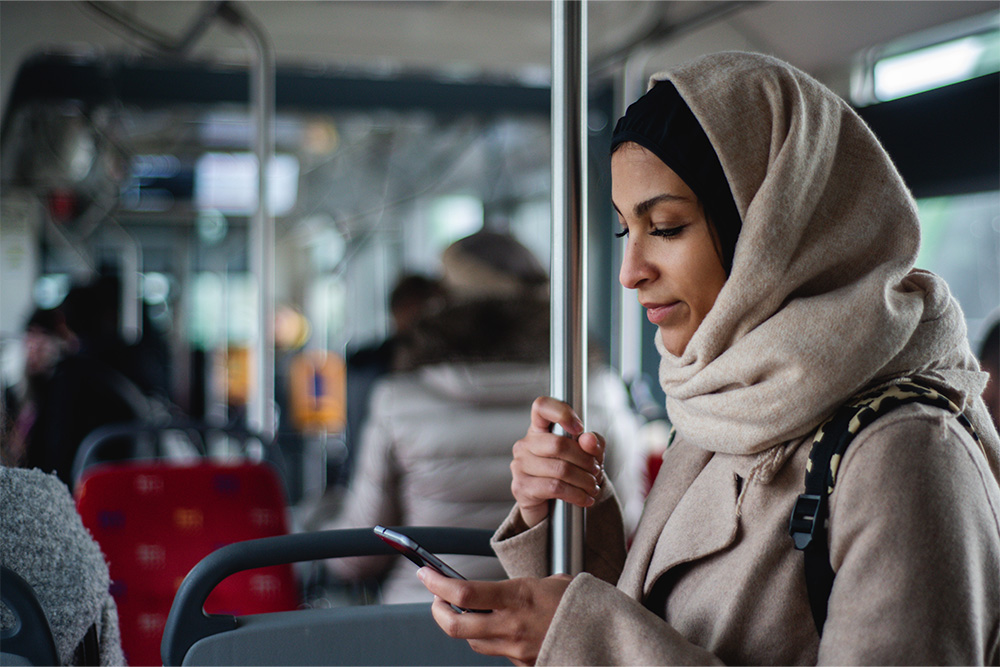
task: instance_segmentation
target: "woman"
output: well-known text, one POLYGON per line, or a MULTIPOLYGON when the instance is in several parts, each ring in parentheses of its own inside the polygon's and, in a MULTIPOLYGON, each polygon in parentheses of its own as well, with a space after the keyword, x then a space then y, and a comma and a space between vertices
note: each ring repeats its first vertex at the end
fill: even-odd
POLYGON ((635 291, 656 326, 667 409, 677 433, 650 494, 633 544, 627 555, 601 471, 602 439, 582 427, 569 406, 548 397, 535 400, 529 433, 514 446, 513 489, 517 505, 494 537, 494 547, 513 580, 497 583, 453 581, 422 568, 420 578, 440 599, 432 606, 436 621, 452 636, 466 638, 477 651, 508 656, 519 664, 988 663, 1000 662, 1000 491, 998 487, 998 439, 980 398, 985 380, 968 346, 962 313, 940 278, 912 268, 920 240, 915 204, 882 148, 849 106, 807 75, 766 55, 713 54, 654 78, 655 86, 620 119, 613 142, 612 195, 627 242, 619 280, 635 291), (788 517, 802 486, 810 442, 819 425, 852 395, 909 377, 944 393, 965 412, 980 435, 982 448, 948 412, 916 403, 899 407, 860 432, 844 457, 830 503, 830 560, 836 574, 822 639, 812 621, 800 554, 788 537, 788 517), (548 504, 552 497, 588 507, 586 574, 544 578, 548 504), (466 608, 494 608, 494 614, 455 614, 448 601, 466 608), (549 433, 556 422, 577 439, 549 433))

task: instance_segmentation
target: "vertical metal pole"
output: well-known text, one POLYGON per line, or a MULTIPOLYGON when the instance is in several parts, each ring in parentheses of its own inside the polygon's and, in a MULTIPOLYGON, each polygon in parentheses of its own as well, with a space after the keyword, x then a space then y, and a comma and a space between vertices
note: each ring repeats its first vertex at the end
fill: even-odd
POLYGON ((273 120, 275 109, 275 70, 273 49, 263 28, 241 8, 227 3, 219 7, 220 16, 242 30, 243 35, 256 56, 251 71, 250 89, 253 102, 254 138, 254 150, 258 164, 258 203, 251 221, 250 234, 250 266, 258 281, 258 322, 259 334, 255 343, 254 358, 256 362, 257 380, 248 402, 248 426, 258 431, 267 440, 274 435, 276 428, 274 416, 274 352, 275 234, 273 217, 270 212, 269 174, 274 148, 273 120))
MULTIPOLYGON (((586 0, 553 0, 552 65, 552 225, 551 361, 550 382, 551 395, 570 403, 586 423, 587 316, 586 307, 586 215, 587 85, 586 0)), ((584 534, 585 514, 582 508, 557 500, 551 506, 550 573, 576 574, 583 571, 584 534)))

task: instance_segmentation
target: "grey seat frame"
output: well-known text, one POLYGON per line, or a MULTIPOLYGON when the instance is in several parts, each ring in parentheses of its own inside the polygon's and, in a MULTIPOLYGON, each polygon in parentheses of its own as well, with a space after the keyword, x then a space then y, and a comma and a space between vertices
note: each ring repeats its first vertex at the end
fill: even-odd
MULTIPOLYGON (((435 624, 428 604, 375 605, 303 610, 241 617, 205 614, 203 607, 208 595, 223 578, 240 571, 279 564, 330 558, 397 553, 367 529, 349 529, 288 535, 230 544, 208 555, 191 570, 178 590, 164 629, 161 655, 164 665, 263 665, 276 664, 315 665, 508 665, 508 660, 474 653, 466 642, 450 638, 435 624)), ((395 527, 435 553, 495 556, 489 544, 491 530, 425 527, 395 527)))

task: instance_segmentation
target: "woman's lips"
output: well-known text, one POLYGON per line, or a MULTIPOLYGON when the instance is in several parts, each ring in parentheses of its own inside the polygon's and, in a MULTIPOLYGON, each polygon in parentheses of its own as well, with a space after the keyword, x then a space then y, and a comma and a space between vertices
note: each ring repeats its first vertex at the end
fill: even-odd
POLYGON ((659 325, 663 321, 673 312, 680 302, 676 301, 668 304, 642 304, 646 309, 647 319, 655 325, 659 325))

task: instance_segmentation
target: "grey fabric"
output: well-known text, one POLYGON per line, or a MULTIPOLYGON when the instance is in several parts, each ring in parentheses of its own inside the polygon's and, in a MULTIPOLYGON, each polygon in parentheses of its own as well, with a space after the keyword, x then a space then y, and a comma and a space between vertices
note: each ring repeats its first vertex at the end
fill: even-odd
MULTIPOLYGON (((75 652, 88 629, 96 624, 101 650, 101 665, 124 665, 116 605, 109 593, 109 571, 99 547, 82 524, 67 487, 54 476, 38 470, 0 467, 0 534, 4 535, 0 547, 0 562, 19 574, 32 585, 52 628, 58 654, 63 664, 74 664, 75 652)), ((5 607, 2 611, 2 625, 7 629, 13 621, 13 616, 5 607)))

